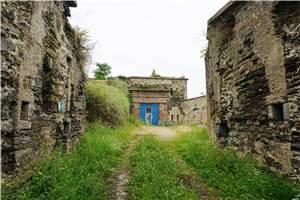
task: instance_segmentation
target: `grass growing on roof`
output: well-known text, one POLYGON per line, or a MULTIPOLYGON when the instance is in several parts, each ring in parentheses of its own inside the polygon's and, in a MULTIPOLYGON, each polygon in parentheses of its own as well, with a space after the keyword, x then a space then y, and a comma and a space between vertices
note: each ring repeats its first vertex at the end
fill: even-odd
POLYGON ((141 139, 141 140, 136 146, 130 158, 130 164, 132 168, 131 178, 129 182, 129 186, 128 190, 132 199, 197 199, 196 194, 192 191, 184 186, 180 181, 178 177, 180 176, 182 170, 178 166, 175 159, 166 149, 159 141, 150 136, 148 136, 141 139))
POLYGON ((130 139, 129 133, 133 126, 133 125, 126 124, 121 127, 116 129, 106 128, 100 125, 94 124, 90 124, 87 128, 85 134, 80 142, 72 152, 62 155, 58 153, 55 153, 52 158, 45 162, 41 166, 34 174, 31 180, 24 184, 20 188, 16 188, 6 185, 2 185, 2 199, 6 200, 21 199, 54 199, 74 199, 78 200, 109 199, 110 184, 107 180, 107 177, 112 174, 113 171, 122 157, 123 151, 126 147, 130 139))
POLYGON ((224 198, 229 199, 280 199, 280 200, 291 199, 300 194, 299 191, 296 187, 288 181, 268 171, 258 167, 255 162, 251 158, 247 156, 243 158, 237 157, 233 151, 226 149, 217 148, 208 135, 206 129, 194 128, 192 132, 185 135, 173 143, 178 153, 186 163, 195 169, 201 176, 206 183, 211 186, 216 188, 220 191, 220 195, 224 198))

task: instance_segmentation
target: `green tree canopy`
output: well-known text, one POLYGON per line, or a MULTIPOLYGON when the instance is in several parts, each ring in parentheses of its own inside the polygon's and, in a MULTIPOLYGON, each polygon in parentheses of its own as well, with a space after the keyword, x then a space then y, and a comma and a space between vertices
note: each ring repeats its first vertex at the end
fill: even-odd
POLYGON ((109 64, 103 63, 96 63, 97 70, 96 68, 95 73, 95 79, 98 80, 105 80, 111 73, 111 66, 107 65, 109 64))

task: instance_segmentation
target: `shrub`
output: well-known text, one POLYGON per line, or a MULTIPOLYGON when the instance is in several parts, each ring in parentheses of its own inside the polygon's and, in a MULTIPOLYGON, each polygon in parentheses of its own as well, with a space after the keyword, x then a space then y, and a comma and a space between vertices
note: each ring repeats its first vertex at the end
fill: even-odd
POLYGON ((110 86, 107 81, 93 80, 87 82, 86 87, 86 100, 87 120, 90 122, 100 122, 105 125, 110 127, 114 127, 118 126, 127 120, 129 113, 129 102, 127 96, 128 92, 126 88, 121 89, 121 83, 117 83, 120 85, 118 86, 111 84, 110 86))

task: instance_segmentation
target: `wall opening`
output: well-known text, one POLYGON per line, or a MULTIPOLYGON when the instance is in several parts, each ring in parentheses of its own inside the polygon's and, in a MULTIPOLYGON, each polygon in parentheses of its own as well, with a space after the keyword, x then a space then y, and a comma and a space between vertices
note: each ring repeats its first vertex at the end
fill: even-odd
POLYGON ((177 115, 177 121, 179 121, 179 115, 177 115))
POLYGON ((174 117, 175 116, 171 115, 171 121, 174 121, 174 117))
POLYGON ((171 87, 171 95, 173 95, 173 89, 171 87))
POLYGON ((21 112, 20 119, 23 120, 28 120, 29 118, 29 102, 23 101, 22 100, 21 107, 21 112))
POLYGON ((44 57, 43 62, 42 69, 43 69, 41 77, 43 82, 42 85, 41 98, 42 96, 42 108, 44 112, 50 112, 52 109, 51 94, 52 96, 53 90, 53 86, 54 84, 52 79, 53 75, 52 69, 53 67, 53 60, 50 56, 46 54, 44 57))
POLYGON ((279 104, 272 104, 268 106, 268 118, 273 120, 277 120, 279 121, 283 120, 284 116, 283 108, 283 104, 281 103, 277 103, 279 104))
POLYGON ((67 137, 70 133, 70 128, 71 130, 70 123, 66 121, 64 123, 64 133, 67 137))
POLYGON ((218 137, 220 137, 227 138, 229 135, 229 131, 228 124, 226 122, 222 122, 219 126, 219 132, 218 137))

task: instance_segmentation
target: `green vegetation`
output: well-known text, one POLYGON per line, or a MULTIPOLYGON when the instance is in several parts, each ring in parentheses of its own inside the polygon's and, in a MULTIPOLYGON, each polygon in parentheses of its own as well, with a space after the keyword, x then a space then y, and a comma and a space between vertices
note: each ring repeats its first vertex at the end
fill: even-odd
MULTIPOLYGON (((150 136, 141 136, 131 152, 129 160, 130 170, 130 178, 127 190, 130 199, 197 199, 201 192, 198 187, 201 181, 211 187, 206 191, 211 192, 211 188, 217 189, 221 198, 226 199, 292 199, 299 196, 299 189, 290 182, 258 166, 249 155, 242 158, 237 156, 232 150, 217 148, 204 129, 193 127, 192 131, 170 141, 160 141, 150 136)), ((134 127, 139 126, 139 122, 133 117, 128 117, 121 127, 114 129, 105 127, 95 123, 89 124, 83 137, 71 152, 61 154, 57 150, 51 157, 34 170, 32 178, 18 187, 6 183, 2 185, 2 199, 7 200, 22 199, 51 199, 76 199, 80 200, 111 199, 119 164, 124 160, 124 150, 129 146, 129 142, 133 139, 130 133, 134 127)))
POLYGON ((74 35, 76 42, 78 46, 76 53, 76 58, 79 66, 83 69, 85 69, 83 68, 91 63, 91 57, 92 51, 94 48, 94 43, 91 42, 90 36, 88 31, 80 28, 76 26, 75 28, 74 26, 74 35))
POLYGON ((87 120, 91 122, 100 122, 105 125, 110 127, 114 127, 118 126, 124 122, 125 122, 129 114, 129 107, 128 92, 127 87, 125 82, 116 80, 101 81, 99 80, 92 80, 87 82, 86 87, 86 105, 87 113, 87 120))
POLYGON ((156 73, 155 69, 154 68, 151 74, 151 77, 160 77, 160 75, 156 73))
POLYGON ((108 177, 112 174, 114 169, 122 157, 123 150, 127 147, 130 137, 129 133, 134 125, 126 124, 117 129, 104 128, 103 126, 92 124, 87 127, 86 132, 81 141, 72 152, 61 155, 57 151, 50 160, 46 161, 34 174, 31 180, 23 185, 19 188, 14 188, 8 185, 2 187, 2 199, 12 200, 15 199, 54 199, 74 199, 78 200, 97 199, 109 199, 109 192, 111 188, 111 184, 108 180, 108 177))
POLYGON ((94 74, 95 75, 95 79, 98 80, 103 80, 107 79, 107 78, 111 73, 111 66, 107 65, 109 64, 103 63, 96 63, 96 67, 97 67, 94 74))
POLYGON ((164 85, 156 84, 141 84, 140 83, 139 88, 144 89, 159 89, 164 87, 164 85))
POLYGON ((224 149, 217 148, 213 142, 209 137, 205 129, 194 128, 192 132, 185 135, 174 143, 174 146, 185 162, 197 171, 208 185, 214 187, 220 191, 221 197, 228 199, 279 199, 281 200, 294 198, 299 192, 296 187, 286 180, 277 176, 274 174, 257 166, 256 164, 250 156, 246 156, 242 158, 237 157, 233 151, 224 149))
POLYGON ((177 163, 175 159, 166 149, 166 148, 155 139, 151 137, 144 137, 136 146, 130 158, 130 161, 132 169, 132 176, 130 180, 128 189, 132 199, 197 199, 196 194, 192 191, 184 187, 184 185, 180 182, 179 178, 181 174, 181 170, 177 163))

